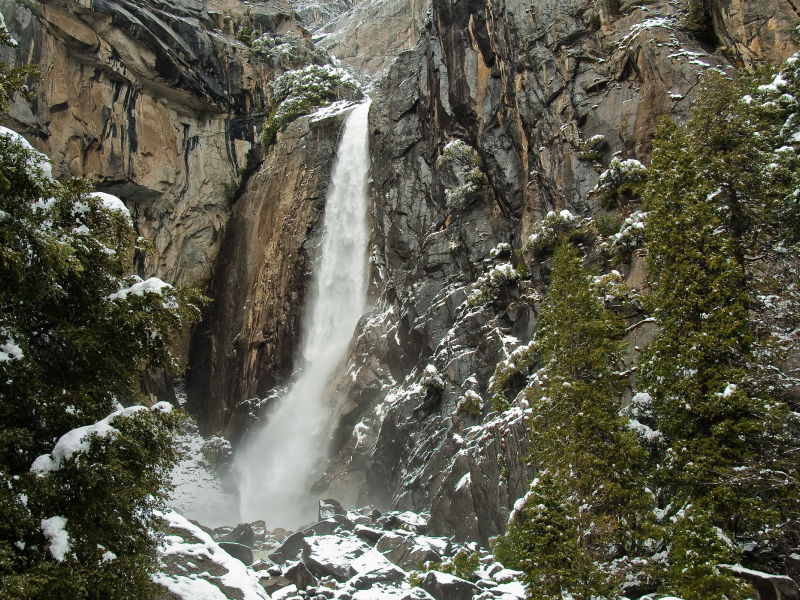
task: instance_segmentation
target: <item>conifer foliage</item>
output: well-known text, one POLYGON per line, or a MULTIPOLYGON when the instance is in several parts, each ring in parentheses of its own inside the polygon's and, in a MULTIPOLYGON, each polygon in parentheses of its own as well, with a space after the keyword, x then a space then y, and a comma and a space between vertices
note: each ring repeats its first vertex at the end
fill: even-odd
POLYGON ((531 409, 532 456, 537 472, 529 493, 515 505, 506 535, 498 538, 495 555, 506 564, 526 571, 529 598, 617 598, 633 591, 675 595, 688 600, 753 598, 754 590, 729 567, 736 564, 773 573, 784 573, 783 560, 800 546, 798 472, 800 383, 786 358, 797 348, 800 319, 798 268, 800 261, 800 57, 792 57, 778 73, 740 74, 735 82, 714 68, 707 72, 692 118, 682 127, 668 120, 658 128, 642 198, 650 294, 643 309, 657 321, 656 338, 642 352, 635 383, 637 390, 627 407, 621 407, 623 375, 619 373, 622 334, 620 321, 604 309, 599 290, 603 278, 592 279, 563 235, 553 260, 552 280, 534 339, 498 366, 491 387, 500 408, 528 401, 531 409))
POLYGON ((636 552, 649 503, 642 478, 645 454, 627 420, 619 415, 623 380, 619 372, 622 352, 620 320, 606 310, 592 285, 592 276, 584 269, 575 249, 563 241, 556 250, 550 291, 540 317, 535 343, 541 366, 525 393, 533 414, 531 426, 533 460, 539 474, 527 496, 517 506, 506 537, 499 539, 495 550, 500 560, 525 570, 532 598, 561 598, 565 592, 584 600, 611 595, 625 569, 624 558, 636 552))
MULTIPOLYGON (((89 182, 73 179, 58 182, 51 177, 49 161, 15 133, 4 129, 0 133, 0 597, 11 599, 149 598, 153 591, 149 576, 157 568, 153 510, 162 505, 167 489, 165 482, 177 457, 171 436, 182 426, 183 417, 162 402, 151 409, 129 407, 140 399, 139 377, 151 367, 177 367, 169 350, 172 334, 197 318, 199 295, 188 290, 176 289, 154 278, 144 281, 129 274, 137 239, 126 207, 113 196, 91 193, 89 182)), ((0 78, 1 98, 10 98, 22 82, 0 78)))
POLYGON ((649 276, 653 291, 650 301, 660 329, 642 362, 642 382, 653 399, 657 428, 664 435, 665 447, 654 476, 660 507, 664 508, 665 546, 670 548, 665 567, 664 587, 690 600, 711 597, 748 598, 748 589, 719 565, 740 562, 745 545, 762 549, 754 560, 770 570, 778 568, 779 554, 796 542, 794 529, 797 522, 796 467, 789 458, 797 436, 797 421, 788 406, 775 397, 775 388, 764 385, 776 353, 754 353, 756 340, 751 308, 764 280, 751 265, 765 259, 771 249, 789 242, 794 233, 774 222, 786 196, 779 191, 792 181, 777 167, 769 124, 760 119, 751 95, 743 102, 746 80, 737 86, 718 72, 710 72, 693 116, 684 130, 668 121, 657 132, 645 204, 649 276))

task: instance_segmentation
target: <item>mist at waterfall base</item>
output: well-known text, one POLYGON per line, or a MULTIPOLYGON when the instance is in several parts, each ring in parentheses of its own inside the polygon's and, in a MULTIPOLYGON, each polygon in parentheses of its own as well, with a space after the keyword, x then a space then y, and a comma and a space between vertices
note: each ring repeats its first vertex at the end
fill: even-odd
POLYGON ((325 455, 330 416, 329 403, 329 383, 344 356, 358 321, 366 310, 368 225, 367 216, 367 190, 370 162, 367 137, 369 101, 357 106, 347 118, 327 191, 322 244, 314 275, 314 283, 305 312, 300 375, 268 417, 266 425, 252 437, 236 455, 234 465, 239 476, 240 512, 245 521, 264 519, 268 528, 281 527, 293 529, 316 519, 317 501, 309 492, 313 477, 325 455))

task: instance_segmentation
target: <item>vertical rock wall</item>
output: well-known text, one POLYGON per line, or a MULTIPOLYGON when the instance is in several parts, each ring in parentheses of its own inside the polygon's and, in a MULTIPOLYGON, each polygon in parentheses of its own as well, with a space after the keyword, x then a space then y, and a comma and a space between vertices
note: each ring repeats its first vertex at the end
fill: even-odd
POLYGON ((129 205, 139 231, 154 242, 156 253, 142 260, 142 275, 156 275, 174 284, 201 283, 209 276, 250 149, 257 140, 265 110, 265 84, 275 76, 272 69, 232 35, 245 20, 271 32, 301 31, 286 2, 248 6, 237 0, 176 0, 172 2, 84 0, 78 2, 1 0, 0 9, 20 46, 3 50, 3 61, 38 64, 41 74, 32 105, 18 97, 4 123, 25 134, 35 146, 53 159, 55 176, 73 175, 97 180, 99 188, 118 195, 129 205))
MULTIPOLYGON (((799 12, 789 0, 709 3, 711 30, 702 35, 685 31, 686 2, 550 0, 485 2, 434 0, 432 14, 418 44, 395 61, 374 97, 372 117, 374 251, 372 259, 375 309, 362 321, 346 375, 339 381, 338 426, 330 444, 334 458, 318 489, 351 502, 371 501, 400 508, 430 509, 433 532, 484 542, 504 529, 513 500, 521 496, 531 474, 524 462, 527 449, 525 405, 500 415, 492 412, 486 390, 496 362, 520 343, 529 341, 548 281, 548 264, 538 265, 528 281, 509 286, 493 304, 472 306, 465 302, 475 280, 496 263, 521 260, 513 255, 492 258, 489 250, 504 242, 518 250, 536 222, 549 211, 567 209, 580 216, 594 216, 602 210, 590 193, 613 156, 649 161, 653 131, 662 117, 686 118, 706 69, 717 68, 734 75, 734 66, 781 62, 795 51, 790 37, 799 12), (465 208, 448 207, 446 192, 460 183, 442 156, 447 142, 460 139, 472 148, 485 178, 478 199, 465 208), (469 389, 482 395, 485 404, 480 416, 456 410, 469 389), (581 144, 593 136, 605 136, 599 160, 580 160, 581 144), (432 365, 445 383, 441 393, 426 385, 425 368, 432 365)), ((643 277, 637 265, 621 265, 632 280, 643 277)))

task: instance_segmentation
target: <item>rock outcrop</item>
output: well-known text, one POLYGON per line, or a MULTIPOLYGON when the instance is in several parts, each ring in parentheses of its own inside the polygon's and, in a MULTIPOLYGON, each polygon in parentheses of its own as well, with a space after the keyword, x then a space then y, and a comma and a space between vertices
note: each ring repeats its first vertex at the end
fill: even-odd
POLYGON ((228 431, 234 437, 244 432, 268 405, 269 390, 289 379, 300 333, 305 295, 321 233, 317 226, 323 213, 325 196, 344 118, 342 113, 319 120, 314 117, 304 117, 291 124, 272 147, 244 186, 232 212, 209 290, 213 300, 202 323, 195 328, 192 337, 187 384, 189 410, 198 415, 206 432, 228 431))
POLYGON ((248 153, 258 139, 266 103, 265 83, 274 77, 274 69, 233 37, 244 24, 272 33, 302 32, 287 2, 255 3, 250 8, 237 0, 179 0, 165 3, 142 0, 127 2, 88 0, 68 5, 60 2, 28 3, 4 0, 0 5, 10 29, 20 44, 15 53, 6 48, 2 58, 38 64, 43 84, 34 86, 35 100, 31 106, 20 98, 12 106, 9 125, 27 135, 34 145, 53 159, 55 176, 71 175, 95 179, 100 189, 115 193, 129 205, 139 232, 154 241, 156 253, 142 259, 141 272, 175 283, 198 283, 208 277, 221 244, 231 206, 248 163, 248 153))
POLYGON ((423 20, 430 6, 429 0, 362 0, 345 12, 336 16, 316 29, 314 36, 318 43, 336 57, 365 75, 378 73, 386 68, 401 52, 414 46, 422 30, 423 20))
MULTIPOLYGON (((763 61, 778 63, 795 51, 789 36, 799 13, 790 2, 710 3, 710 30, 695 33, 684 27, 688 2, 565 2, 555 0, 456 3, 433 0, 432 13, 417 45, 397 59, 373 96, 372 129, 374 250, 372 257, 374 310, 361 321, 348 368, 338 387, 337 424, 331 445, 334 458, 317 490, 350 502, 431 510, 431 531, 484 542, 504 529, 513 500, 521 495, 530 473, 521 459, 526 453, 525 404, 504 415, 492 414, 487 389, 495 364, 532 335, 538 307, 548 282, 549 264, 514 257, 535 226, 548 212, 566 210, 582 218, 603 212, 592 191, 613 157, 649 162, 653 130, 664 115, 682 121, 689 112, 704 72, 714 67, 733 74, 734 67, 763 61), (473 305, 466 301, 478 277, 503 262, 525 261, 531 272, 525 283, 504 285, 495 301, 473 305), (478 170, 470 187, 444 147, 457 139, 478 170), (468 391, 480 395, 483 406, 477 415, 458 410, 468 391), (584 150, 589 139, 600 149, 590 157, 584 150), (433 373, 442 385, 429 385, 433 373)), ((636 259, 620 268, 632 283, 644 281, 636 259)), ((631 331, 642 340, 653 334, 646 323, 631 331)))

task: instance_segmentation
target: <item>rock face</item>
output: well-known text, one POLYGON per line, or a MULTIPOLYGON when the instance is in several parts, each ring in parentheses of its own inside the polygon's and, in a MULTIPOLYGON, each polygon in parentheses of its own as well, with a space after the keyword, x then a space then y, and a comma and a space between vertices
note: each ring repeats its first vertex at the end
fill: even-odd
MULTIPOLYGON (((494 303, 473 305, 465 302, 477 278, 501 263, 518 261, 501 243, 516 251, 547 212, 566 209, 579 216, 594 216, 602 210, 591 192, 613 156, 649 162, 653 130, 662 116, 685 119, 703 74, 709 67, 731 72, 735 65, 782 60, 795 51, 788 37, 799 14, 790 2, 710 2, 712 29, 701 35, 684 30, 687 2, 570 2, 551 0, 453 3, 436 0, 417 46, 399 56, 374 94, 370 120, 373 161, 373 311, 360 322, 346 377, 339 381, 331 465, 316 491, 353 504, 374 502, 383 507, 431 509, 430 531, 485 542, 504 529, 513 500, 521 495, 531 474, 522 460, 527 450, 525 405, 500 415, 491 413, 487 388, 496 363, 533 333, 538 305, 549 281, 549 266, 527 259, 531 281, 503 286, 494 303), (456 139, 479 171, 474 188, 465 188, 465 168, 449 158, 445 146, 456 139), (484 405, 477 416, 457 409, 467 391, 479 394, 484 405), (591 137, 601 141, 599 153, 589 161, 580 152, 591 137), (425 383, 435 373, 441 385, 425 383)), ((633 284, 642 279, 640 269, 634 264, 621 266, 633 284)), ((647 326, 634 328, 639 339, 653 334, 647 326)))
POLYGON ((273 69, 233 36, 245 22, 270 33, 302 32, 287 2, 257 3, 251 9, 237 0, 176 0, 172 2, 86 0, 72 5, 68 12, 60 2, 30 3, 2 0, 0 8, 20 45, 16 52, 4 48, 3 60, 32 62, 40 66, 43 83, 35 88, 36 99, 31 107, 20 98, 11 108, 9 125, 27 135, 34 145, 53 159, 55 176, 72 175, 96 179, 100 188, 120 196, 130 208, 139 232, 154 241, 156 253, 142 260, 140 271, 176 283, 197 283, 208 276, 220 247, 230 208, 264 117, 266 94, 264 84, 274 77, 273 69))
POLYGON ((208 294, 213 300, 203 321, 193 332, 187 381, 189 409, 199 416, 206 432, 228 431, 240 435, 269 403, 258 400, 268 396, 270 390, 288 380, 301 329, 302 309, 316 249, 322 232, 317 227, 324 209, 325 195, 344 117, 340 115, 319 120, 306 116, 291 124, 269 151, 245 185, 233 208, 208 294), (256 398, 254 403, 242 402, 256 398))
POLYGON ((347 11, 333 18, 315 31, 314 35, 320 45, 345 63, 352 66, 360 72, 374 74, 386 68, 402 51, 410 49, 418 40, 423 24, 423 20, 430 6, 430 0, 364 0, 357 3, 347 11))

